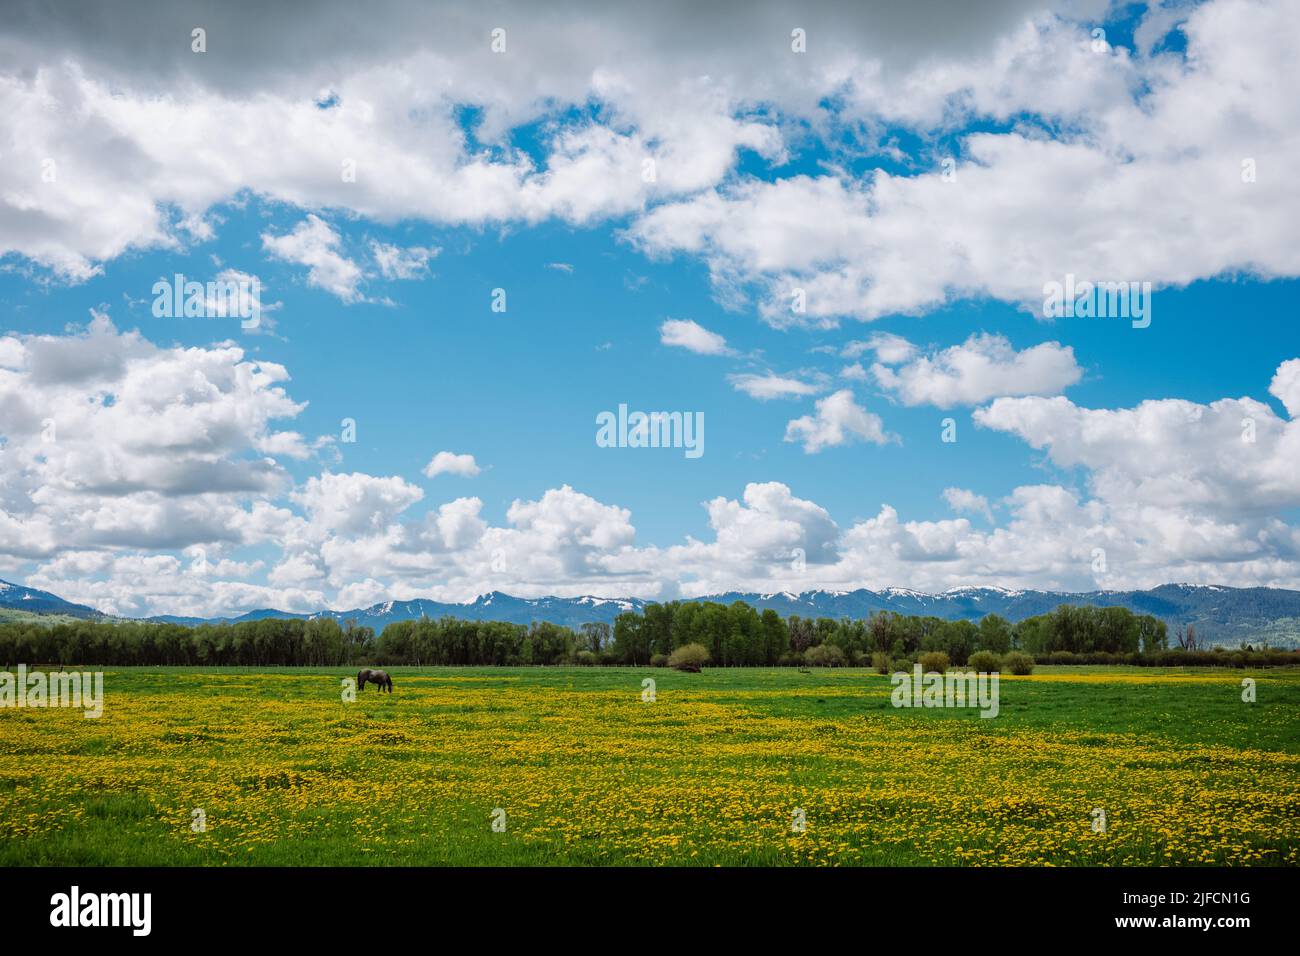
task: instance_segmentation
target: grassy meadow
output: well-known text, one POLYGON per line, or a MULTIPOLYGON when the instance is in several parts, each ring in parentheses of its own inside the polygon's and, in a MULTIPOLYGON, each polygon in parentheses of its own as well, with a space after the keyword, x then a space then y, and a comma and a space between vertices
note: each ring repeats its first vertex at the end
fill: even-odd
POLYGON ((647 668, 393 668, 394 695, 367 690, 352 704, 340 700, 342 669, 106 669, 104 717, 92 721, 75 710, 0 709, 0 865, 668 864, 687 865, 1294 865, 1300 862, 1300 671, 1040 666, 1031 677, 1002 676, 1000 716, 981 720, 976 710, 892 708, 889 678, 859 669, 709 669, 697 675, 647 668), (1242 676, 1257 680, 1257 703, 1241 701, 1242 676), (641 701, 644 677, 657 681, 655 702, 641 701), (1093 808, 1105 810, 1106 832, 1093 832, 1093 808), (193 832, 194 810, 202 808, 207 829, 193 832), (491 828, 496 809, 504 811, 504 833, 491 828), (793 826, 796 807, 807 819, 802 833, 793 826))

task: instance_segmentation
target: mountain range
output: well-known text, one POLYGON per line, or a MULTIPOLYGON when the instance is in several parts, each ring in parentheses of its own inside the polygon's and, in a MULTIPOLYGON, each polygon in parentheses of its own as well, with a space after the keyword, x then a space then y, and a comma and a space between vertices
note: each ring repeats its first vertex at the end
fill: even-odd
MULTIPOLYGON (((693 599, 730 603, 739 599, 761 610, 772 608, 783 616, 864 618, 879 610, 949 619, 977 619, 994 612, 1013 622, 1050 611, 1061 604, 1119 606, 1165 620, 1171 630, 1180 625, 1195 624, 1201 643, 1235 645, 1242 641, 1263 642, 1276 646, 1300 646, 1300 590, 1169 584, 1147 590, 1123 591, 1060 592, 982 587, 959 587, 935 594, 903 589, 753 593, 732 592, 693 599)), ((540 620, 573 627, 592 621, 612 622, 620 612, 641 610, 648 602, 637 598, 559 597, 519 598, 495 590, 466 603, 448 603, 422 599, 391 601, 346 611, 322 610, 312 613, 294 613, 271 609, 254 610, 233 617, 205 618, 162 615, 144 620, 191 625, 256 620, 270 617, 307 619, 326 616, 379 630, 396 621, 445 616, 526 624, 540 620)), ((48 592, 0 581, 0 610, 96 620, 114 619, 90 607, 70 602, 48 592)))

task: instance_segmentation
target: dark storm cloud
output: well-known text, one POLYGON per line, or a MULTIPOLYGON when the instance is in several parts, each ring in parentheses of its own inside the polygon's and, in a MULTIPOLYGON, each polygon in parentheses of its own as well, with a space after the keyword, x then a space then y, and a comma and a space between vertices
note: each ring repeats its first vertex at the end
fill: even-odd
MULTIPOLYGON (((320 3, 269 3, 253 0, 120 3, 23 0, 7 4, 0 40, 0 58, 11 72, 23 73, 68 58, 131 87, 166 87, 184 80, 242 95, 265 84, 319 87, 359 66, 428 51, 464 69, 503 69, 501 59, 489 60, 488 40, 492 28, 505 27, 514 68, 537 77, 584 73, 627 56, 650 58, 671 74, 762 74, 774 56, 788 54, 791 29, 807 30, 810 59, 850 54, 874 56, 895 67, 928 58, 975 54, 1036 10, 1052 5, 1046 0, 916 0, 909 2, 702 3, 690 0, 614 5, 590 2, 434 4, 403 0, 330 0, 320 3), (198 26, 207 31, 207 54, 191 52, 191 31, 198 26)), ((430 76, 434 88, 449 78, 430 76)))

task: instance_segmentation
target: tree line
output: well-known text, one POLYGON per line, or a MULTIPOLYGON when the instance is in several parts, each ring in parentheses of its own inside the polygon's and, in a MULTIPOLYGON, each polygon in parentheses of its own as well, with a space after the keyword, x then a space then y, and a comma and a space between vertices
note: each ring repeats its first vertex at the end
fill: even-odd
POLYGON ((864 619, 783 617, 773 610, 759 611, 745 603, 676 601, 648 604, 642 611, 621 613, 612 624, 591 622, 576 629, 546 622, 528 625, 449 618, 394 621, 377 636, 372 628, 330 618, 263 620, 190 626, 163 623, 78 621, 47 626, 32 622, 0 622, 0 663, 111 665, 328 666, 363 664, 461 666, 586 664, 662 665, 676 649, 695 643, 705 647, 712 666, 911 665, 921 654, 943 652, 953 665, 964 666, 976 652, 1022 651, 1045 663, 1230 664, 1294 663, 1297 655, 1273 650, 1201 651, 1178 634, 1180 647, 1171 648, 1165 622, 1121 607, 1061 606, 1049 613, 1012 623, 993 613, 976 622, 880 611, 864 619))
POLYGON ((913 661, 923 652, 944 652, 954 665, 965 665, 971 654, 984 650, 999 655, 1015 649, 1039 656, 1055 652, 1125 654, 1151 654, 1168 648, 1167 628, 1163 621, 1119 607, 1076 607, 1063 605, 1051 613, 1013 623, 993 613, 976 622, 880 611, 865 619, 781 617, 774 610, 759 612, 740 600, 729 605, 710 602, 675 602, 647 605, 642 613, 629 612, 619 615, 613 626, 612 653, 619 663, 649 663, 685 644, 699 643, 709 650, 713 664, 725 666, 794 665, 832 660, 861 666, 882 655, 891 661, 913 661), (836 649, 830 653, 818 653, 816 648, 836 649))

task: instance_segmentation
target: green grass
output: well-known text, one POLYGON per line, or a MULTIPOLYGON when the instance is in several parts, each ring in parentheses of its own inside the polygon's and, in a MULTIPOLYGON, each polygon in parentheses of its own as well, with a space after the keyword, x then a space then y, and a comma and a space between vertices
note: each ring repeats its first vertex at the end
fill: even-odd
POLYGON ((354 704, 339 699, 344 669, 107 669, 104 717, 91 721, 70 710, 0 710, 0 865, 713 864, 1037 865, 1296 864, 1300 841, 1300 671, 1040 666, 1031 678, 1002 678, 999 717, 983 720, 975 710, 893 708, 889 679, 863 670, 709 669, 696 676, 649 668, 394 668, 395 694, 366 690, 354 704), (1242 702, 1240 683, 1247 675, 1257 681, 1258 702, 1242 702), (1091 810, 1106 809, 1107 833, 1092 832, 1091 810), (506 832, 492 832, 491 817, 498 806, 507 812, 506 832), (655 702, 640 700, 645 677, 657 681, 655 702), (206 831, 190 830, 195 807, 206 812, 206 831), (796 807, 806 813, 806 831, 791 828, 796 807))

